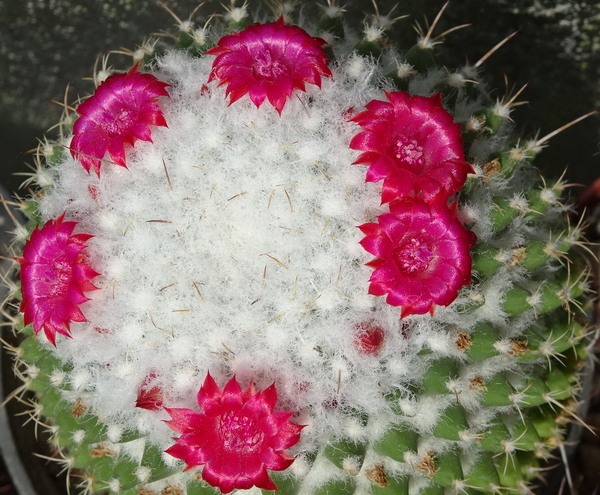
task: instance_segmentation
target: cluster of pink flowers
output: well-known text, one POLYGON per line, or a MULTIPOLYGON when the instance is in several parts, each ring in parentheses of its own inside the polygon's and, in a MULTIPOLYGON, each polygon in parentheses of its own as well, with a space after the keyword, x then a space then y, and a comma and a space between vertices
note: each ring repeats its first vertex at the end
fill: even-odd
MULTIPOLYGON (((388 304, 401 307, 401 317, 434 311, 435 305, 448 305, 456 298, 459 289, 470 282, 471 262, 469 251, 476 237, 459 223, 452 197, 460 190, 472 168, 463 157, 460 128, 442 106, 440 95, 426 98, 399 92, 387 93, 388 101, 370 101, 365 110, 351 119, 364 129, 351 140, 350 148, 362 151, 355 163, 369 165, 366 182, 383 181, 382 204, 389 204, 389 213, 380 214, 377 222, 359 226, 366 236, 360 244, 376 258, 368 264, 375 269, 370 281, 369 293, 386 297, 388 304)), ((266 470, 284 470, 295 459, 284 451, 297 443, 302 427, 290 421, 293 412, 274 412, 278 396, 274 385, 257 393, 252 383, 243 391, 234 376, 221 391, 209 373, 197 395, 200 411, 164 407, 165 398, 154 373, 150 373, 140 386, 135 406, 153 411, 167 410, 172 419, 166 423, 181 435, 166 452, 185 461, 187 469, 203 466, 202 478, 225 493, 254 486, 267 490, 277 489, 266 470)), ((267 99, 280 115, 294 91, 306 91, 306 82, 321 87, 321 77, 332 77, 322 39, 313 37, 297 26, 287 26, 281 17, 275 23, 251 25, 243 31, 224 36, 207 54, 216 55, 207 84, 218 78, 232 104, 247 94, 257 108, 267 99)), ((70 323, 87 321, 79 306, 89 299, 83 293, 97 289, 90 281, 99 274, 87 264, 84 249, 90 234, 73 234, 77 222, 66 222, 63 215, 35 229, 25 247, 23 257, 17 259, 21 267, 23 322, 32 324, 36 334, 42 330, 54 346, 57 333, 70 337, 70 323)), ((98 175, 106 153, 116 165, 126 167, 126 148, 134 146, 137 140, 151 141, 151 126, 168 126, 158 98, 168 97, 167 84, 148 74, 140 74, 136 65, 127 73, 110 76, 89 99, 78 106, 70 151, 89 174, 92 167, 98 175)), ((384 345, 385 331, 373 320, 355 327, 355 348, 362 354, 376 356, 384 345)))
MULTIPOLYGON (((252 382, 243 392, 234 376, 221 391, 209 373, 198 394, 198 403, 203 412, 164 407, 165 398, 154 373, 150 373, 139 386, 136 407, 154 411, 166 410, 172 418, 168 425, 181 435, 167 453, 186 462, 186 470, 203 465, 202 478, 223 493, 255 486, 267 490, 277 490, 266 470, 285 470, 295 459, 284 451, 298 442, 302 427, 290 421, 293 412, 274 412, 278 395, 274 385, 257 393, 252 382)), ((219 78, 219 85, 227 84, 226 94, 232 103, 247 94, 257 108, 267 99, 280 115, 293 90, 305 91, 306 82, 320 87, 322 76, 331 77, 324 49, 325 40, 311 37, 299 27, 285 25, 282 17, 273 23, 252 25, 242 32, 223 37, 208 54, 216 56, 208 82, 219 78)), ((86 242, 91 236, 83 233, 73 234, 77 221, 64 222, 64 213, 58 219, 49 221, 40 229, 35 229, 25 247, 23 257, 16 260, 21 264, 22 298, 21 309, 25 324, 32 323, 35 333, 43 330, 51 344, 56 345, 56 333, 70 337, 70 323, 87 321, 79 306, 89 299, 83 293, 97 289, 90 281, 99 274, 87 264, 84 251, 86 242)), ((134 146, 137 140, 152 142, 152 126, 168 126, 159 104, 160 96, 169 97, 168 84, 149 74, 139 73, 137 65, 124 74, 112 75, 99 85, 94 94, 77 108, 78 118, 74 125, 70 151, 88 173, 93 168, 98 176, 107 153, 114 164, 126 168, 126 149, 134 146)))
MULTIPOLYGON (((18 260, 21 266, 22 300, 21 307, 25 324, 33 323, 35 333, 43 330, 51 344, 56 345, 56 333, 70 337, 70 323, 87 321, 80 308, 81 304, 88 300, 84 293, 97 288, 90 281, 99 274, 85 263, 85 242, 93 236, 83 233, 71 235, 78 222, 64 222, 64 212, 58 219, 49 221, 40 229, 36 228, 24 248, 24 256, 18 260)), ((168 126, 158 103, 159 96, 169 96, 165 88, 168 84, 160 81, 153 75, 140 73, 136 65, 126 73, 110 76, 99 86, 91 97, 77 107, 77 112, 80 116, 74 124, 70 150, 73 157, 77 159, 88 173, 92 167, 99 176, 103 157, 108 153, 116 165, 126 167, 125 148, 134 145, 137 140, 151 141, 151 126, 168 126)))
MULTIPOLYGON (((306 82, 321 87, 322 77, 331 77, 331 71, 327 66, 328 58, 322 47, 325 43, 324 39, 312 37, 299 27, 286 25, 281 17, 273 23, 251 25, 244 30, 221 38, 216 46, 205 53, 216 56, 207 84, 218 78, 219 86, 227 84, 226 93, 232 103, 247 95, 258 108, 267 99, 280 115, 287 101, 295 90, 306 91, 306 82)), ((167 88, 169 84, 160 81, 153 75, 139 73, 137 63, 128 73, 109 76, 96 90, 94 95, 77 107, 77 112, 80 116, 75 123, 70 148, 72 156, 89 172, 92 167, 99 176, 103 158, 108 153, 113 163, 126 168, 125 148, 133 147, 137 140, 152 142, 150 126, 168 126, 157 100, 162 96, 168 97, 167 88)))
POLYGON ((366 236, 361 243, 365 250, 377 258, 368 264, 375 269, 370 279, 369 294, 386 297, 387 304, 401 307, 401 318, 416 314, 433 313, 437 305, 447 306, 457 298, 459 289, 471 282, 471 258, 469 250, 475 242, 475 235, 462 226, 456 216, 456 202, 450 203, 473 169, 464 157, 460 127, 443 107, 440 94, 429 97, 412 96, 405 92, 386 93, 388 101, 373 100, 366 105, 367 109, 352 118, 363 130, 354 136, 350 144, 351 149, 362 151, 355 163, 369 165, 366 176, 366 182, 382 182, 381 204, 389 204, 389 212, 379 216, 377 223, 367 223, 359 227, 366 236))

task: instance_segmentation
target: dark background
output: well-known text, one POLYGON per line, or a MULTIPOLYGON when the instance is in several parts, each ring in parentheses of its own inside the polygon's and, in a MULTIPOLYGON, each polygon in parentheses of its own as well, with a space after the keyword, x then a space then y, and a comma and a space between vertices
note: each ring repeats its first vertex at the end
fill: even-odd
MULTIPOLYGON (((34 148, 50 127, 60 119, 62 108, 50 100, 63 101, 66 85, 70 85, 68 99, 70 103, 94 90, 89 78, 98 55, 122 47, 133 49, 151 34, 165 31, 176 32, 175 21, 155 0, 0 0, 0 183, 15 192, 26 177, 15 174, 26 172, 34 157, 26 152, 34 148)), ((482 69, 494 96, 500 98, 506 92, 504 78, 508 78, 510 89, 530 83, 520 99, 529 102, 517 108, 512 116, 522 134, 528 137, 544 135, 581 115, 600 108, 600 6, 591 0, 452 0, 435 30, 436 35, 456 25, 469 23, 473 26, 449 34, 438 48, 450 68, 475 62, 493 46, 514 31, 519 33, 483 64, 482 69)), ((587 185, 600 175, 600 119, 593 116, 553 138, 535 162, 546 175, 557 176, 568 166, 566 177, 569 182, 587 185)), ((397 21, 389 37, 403 48, 408 48, 416 42, 415 22, 425 27, 425 18, 431 22, 443 5, 443 0, 401 0, 392 17, 411 13, 411 17, 397 21)), ((582 483, 580 494, 595 494, 600 483, 600 447, 595 437, 588 432, 572 466, 582 468, 573 475, 582 483)), ((366 15, 374 12, 372 1, 346 0, 347 17, 354 26, 360 26, 366 15)), ((196 0, 166 0, 167 5, 183 20, 197 5, 196 0)), ((203 23, 213 11, 224 12, 220 2, 209 0, 198 10, 196 26, 203 23)), ((600 400, 596 397, 590 401, 589 421, 600 426, 600 400)), ((10 482, 0 462, 0 495, 14 495, 10 482)), ((121 69, 131 64, 131 58, 111 54, 112 64, 121 69)), ((387 15, 396 0, 378 0, 379 12, 387 15)), ((550 485, 539 493, 559 493, 560 487, 550 485)), ((314 10, 314 2, 298 2, 298 7, 314 10)), ((265 2, 253 1, 265 14, 269 10, 265 2)), ((580 187, 571 189, 574 196, 581 191, 580 187)))

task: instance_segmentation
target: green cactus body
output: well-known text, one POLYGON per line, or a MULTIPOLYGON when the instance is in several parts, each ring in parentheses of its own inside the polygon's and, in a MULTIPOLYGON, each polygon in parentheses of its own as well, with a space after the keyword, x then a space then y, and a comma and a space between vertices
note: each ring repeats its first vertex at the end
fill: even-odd
MULTIPOLYGON (((124 270, 142 270, 127 264, 131 257, 108 256, 93 266, 97 273, 110 264, 98 290, 82 307, 89 321, 72 323, 72 340, 60 337, 55 348, 15 315, 15 370, 36 398, 35 420, 50 425, 54 447, 71 470, 77 470, 82 493, 110 492, 125 495, 177 494, 202 495, 220 492, 201 479, 199 468, 189 469, 164 450, 173 443, 163 407, 191 406, 181 390, 194 397, 207 370, 219 377, 235 374, 263 389, 275 381, 284 411, 295 411, 294 423, 308 425, 289 453, 297 458, 288 469, 268 473, 282 495, 438 495, 454 493, 527 493, 531 477, 564 435, 566 421, 573 416, 587 347, 585 318, 586 266, 578 259, 579 230, 569 225, 566 208, 559 200, 564 184, 547 185, 530 164, 539 150, 535 143, 518 149, 509 116, 510 104, 488 102, 474 68, 466 68, 449 77, 427 37, 411 48, 397 49, 383 35, 387 18, 377 14, 365 37, 357 36, 342 23, 342 10, 329 3, 315 24, 301 27, 327 41, 334 77, 286 101, 284 108, 225 100, 225 89, 206 79, 214 56, 204 54, 231 30, 240 31, 251 24, 244 8, 232 9, 221 26, 216 19, 199 31, 185 25, 173 49, 158 44, 144 56, 142 66, 169 84, 170 99, 161 99, 168 125, 133 147, 147 150, 122 169, 104 161, 98 175, 87 174, 69 154, 67 140, 45 145, 45 163, 36 173, 41 199, 27 199, 21 206, 32 227, 20 235, 23 242, 35 227, 67 210, 84 228, 91 227, 86 215, 94 206, 107 231, 115 227, 126 242, 115 251, 146 250, 145 244, 157 243, 156 263, 175 266, 167 250, 181 239, 199 262, 212 264, 210 232, 191 241, 171 211, 205 222, 212 208, 221 208, 222 227, 236 229, 230 257, 247 248, 244 225, 227 222, 241 212, 228 207, 257 193, 241 188, 232 193, 217 180, 236 182, 224 172, 254 158, 271 163, 273 181, 264 180, 261 200, 283 236, 297 235, 300 244, 311 222, 320 233, 311 251, 317 271, 333 263, 319 251, 353 240, 352 246, 341 253, 349 257, 332 272, 359 271, 364 282, 359 292, 345 293, 351 284, 341 276, 327 281, 328 291, 315 276, 315 297, 293 300, 302 283, 276 286, 281 302, 263 303, 258 287, 268 284, 272 273, 297 270, 287 258, 265 248, 246 307, 262 307, 263 327, 252 331, 274 341, 286 338, 297 343, 261 349, 259 340, 242 341, 227 335, 197 333, 210 358, 187 359, 184 347, 201 345, 180 337, 180 321, 164 315, 182 315, 209 299, 212 284, 235 284, 238 279, 223 277, 216 282, 195 273, 152 282, 156 298, 140 302, 145 294, 120 293, 119 278, 124 270), (427 96, 440 91, 446 108, 461 126, 467 160, 474 168, 459 196, 457 217, 478 236, 472 251, 472 282, 461 289, 455 302, 404 319, 379 296, 367 295, 368 257, 360 250, 358 226, 388 211, 377 199, 382 185, 361 181, 364 167, 352 164, 358 154, 348 146, 358 127, 349 118, 370 100, 384 100, 382 89, 427 96), (128 324, 121 346, 132 350, 125 353, 80 360, 78 354, 94 353, 105 337, 118 331, 91 305, 111 303, 112 293, 144 308, 128 324), (324 341, 311 331, 327 318, 328 311, 341 314, 347 330, 372 318, 386 328, 382 350, 358 350, 342 331, 324 341), (162 180, 143 187, 157 194, 127 203, 143 186, 124 186, 119 193, 120 211, 105 200, 106 191, 137 170, 162 180), (138 362, 136 338, 147 349, 168 345, 174 364, 168 377, 154 376, 153 363, 138 362), (98 401, 99 380, 133 380, 117 404, 128 403, 134 412, 120 412, 98 401), (223 102, 213 106, 214 130, 183 99, 203 92, 223 102), (220 198, 196 208, 200 193, 192 173, 207 173, 202 194, 220 198), (180 306, 166 297, 185 283, 189 286, 180 306), (312 169, 307 180, 280 172, 300 166, 312 169), (311 209, 300 227, 293 223, 301 204, 311 209), (285 320, 291 331, 270 332, 270 325, 285 320), (334 110, 320 111, 321 95, 334 101, 334 110), (224 171, 218 180, 205 171, 220 164, 224 171), (191 90, 189 71, 204 75, 191 90), (339 181, 342 194, 329 196, 334 181, 339 181), (144 375, 153 383, 141 398, 144 375), (337 122, 318 126, 337 111, 337 122), (227 162, 223 150, 242 158, 227 162), (287 359, 274 356, 278 348, 288 353, 287 359)), ((91 238, 89 258, 102 259, 97 239, 91 238)), ((60 133, 69 137, 75 116, 70 116, 60 133)), ((244 324, 232 308, 227 325, 244 324)), ((210 325, 226 325, 209 313, 210 325)), ((232 272, 246 266, 233 260, 232 272)), ((210 304, 226 306, 232 302, 222 299, 210 304)), ((155 262, 152 258, 142 258, 141 265, 155 262)), ((262 183, 251 178, 249 187, 262 183)))

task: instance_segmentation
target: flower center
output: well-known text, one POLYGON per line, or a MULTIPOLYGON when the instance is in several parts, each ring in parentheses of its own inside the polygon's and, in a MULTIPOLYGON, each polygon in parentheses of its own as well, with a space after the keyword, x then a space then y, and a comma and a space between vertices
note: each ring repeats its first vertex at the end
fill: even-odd
POLYGON ((424 162, 423 157, 423 147, 418 144, 417 140, 414 139, 410 140, 403 137, 398 137, 392 145, 392 153, 403 165, 413 169, 414 172, 419 172, 423 166, 424 162))
POLYGON ((290 72, 286 65, 273 57, 269 49, 266 48, 262 50, 259 50, 252 66, 254 78, 259 79, 273 81, 282 78, 290 72))
POLYGON ((227 412, 221 418, 219 427, 219 431, 221 439, 225 448, 233 450, 251 450, 263 442, 264 437, 264 433, 255 420, 247 416, 239 415, 234 412, 227 412))
POLYGON ((108 116, 104 125, 104 128, 109 137, 112 138, 126 135, 137 119, 137 111, 127 108, 123 108, 118 112, 116 116, 112 115, 108 116))
POLYGON ((404 272, 411 275, 421 272, 427 269, 433 257, 433 253, 428 243, 419 238, 413 238, 401 244, 393 251, 393 258, 400 271, 404 272))
POLYGON ((50 296, 64 296, 67 292, 71 280, 72 272, 72 266, 67 260, 65 255, 60 255, 55 257, 49 265, 45 273, 46 277, 45 281, 48 285, 50 296))

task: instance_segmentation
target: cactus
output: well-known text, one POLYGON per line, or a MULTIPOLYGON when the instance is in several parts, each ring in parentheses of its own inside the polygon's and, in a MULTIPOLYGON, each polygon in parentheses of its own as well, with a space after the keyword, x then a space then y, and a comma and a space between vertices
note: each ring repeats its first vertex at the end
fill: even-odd
POLYGON ((184 20, 175 42, 147 43, 133 54, 134 65, 124 72, 96 74, 97 91, 73 110, 66 105, 58 140, 43 142, 31 181, 39 190, 20 204, 30 223, 15 232, 25 249, 14 256, 20 282, 11 286, 14 312, 7 312, 16 340, 5 344, 15 356, 14 370, 35 397, 30 416, 49 430, 58 461, 76 477, 81 493, 201 495, 255 489, 253 493, 427 495, 457 493, 528 493, 577 413, 580 379, 589 345, 585 314, 588 269, 581 255, 581 227, 569 225, 568 208, 561 199, 566 183, 542 179, 531 164, 550 136, 524 141, 516 138, 510 112, 519 93, 492 102, 479 73, 481 62, 452 71, 436 58, 435 21, 413 47, 394 47, 386 35, 398 19, 375 12, 361 33, 346 26, 341 7, 331 0, 314 16, 304 16, 287 3, 276 4, 274 18, 254 23, 245 4, 196 27, 184 20))

